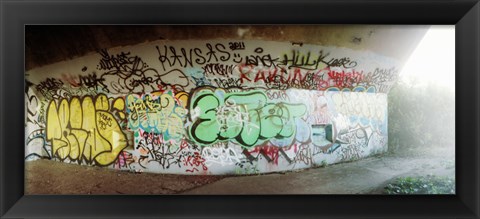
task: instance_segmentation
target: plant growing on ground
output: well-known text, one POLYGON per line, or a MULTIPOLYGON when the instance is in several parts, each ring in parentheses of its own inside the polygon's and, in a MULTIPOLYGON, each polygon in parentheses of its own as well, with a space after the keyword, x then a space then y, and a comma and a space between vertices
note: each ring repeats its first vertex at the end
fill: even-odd
POLYGON ((455 194, 455 179, 448 177, 441 177, 429 175, 425 177, 408 177, 398 178, 395 182, 388 184, 385 188, 385 193, 390 194, 455 194))
POLYGON ((328 165, 327 161, 326 160, 322 160, 320 166, 323 167, 327 167, 328 165))

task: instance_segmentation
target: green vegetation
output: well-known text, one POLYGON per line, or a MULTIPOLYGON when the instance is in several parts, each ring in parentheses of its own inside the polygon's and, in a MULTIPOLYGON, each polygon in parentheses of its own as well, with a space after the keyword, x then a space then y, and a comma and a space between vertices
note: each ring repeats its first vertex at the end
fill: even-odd
MULTIPOLYGON (((448 88, 432 83, 422 84, 413 77, 406 81, 400 80, 391 90, 388 96, 388 114, 389 152, 396 155, 416 156, 419 155, 438 156, 445 158, 439 165, 447 169, 455 168, 454 147, 455 149, 455 93, 448 88)), ((384 187, 384 193, 389 194, 455 194, 455 180, 454 176, 448 177, 441 177, 433 175, 426 176, 406 177, 398 178, 393 182, 384 187)))
POLYGON ((397 179, 394 183, 390 183, 384 188, 386 194, 455 194, 455 179, 448 177, 441 177, 429 175, 425 177, 406 177, 397 179))
POLYGON ((328 164, 326 160, 322 160, 320 166, 321 167, 327 167, 328 165, 328 164))
POLYGON ((427 152, 434 153, 438 149, 445 149, 454 148, 455 142, 455 94, 449 89, 433 83, 427 84, 421 84, 412 77, 409 82, 399 81, 396 86, 392 88, 388 96, 388 114, 389 152, 394 153, 406 153, 411 155, 418 154, 418 152, 427 152))

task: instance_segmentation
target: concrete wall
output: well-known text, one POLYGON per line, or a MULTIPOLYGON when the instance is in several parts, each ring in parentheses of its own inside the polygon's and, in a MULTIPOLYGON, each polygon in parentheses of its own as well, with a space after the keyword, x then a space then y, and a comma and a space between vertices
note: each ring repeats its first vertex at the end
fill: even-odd
POLYGON ((42 158, 86 165, 97 165, 111 168, 162 173, 191 174, 247 174, 290 170, 354 160, 387 151, 387 93, 398 77, 402 61, 363 49, 356 50, 333 45, 317 45, 300 42, 278 42, 267 40, 237 39, 174 40, 164 39, 99 50, 52 64, 31 67, 26 73, 26 161, 42 158))

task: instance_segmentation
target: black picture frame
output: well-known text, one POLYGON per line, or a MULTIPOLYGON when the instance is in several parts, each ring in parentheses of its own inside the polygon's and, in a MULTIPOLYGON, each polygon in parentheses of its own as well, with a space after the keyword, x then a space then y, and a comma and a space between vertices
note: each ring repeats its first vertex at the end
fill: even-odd
POLYGON ((479 123, 480 3, 476 0, 450 1, 446 0, 426 1, 308 1, 304 0, 274 1, 265 0, 257 1, 219 1, 215 0, 203 1, 180 0, 174 1, 108 1, 55 1, 30 0, 26 1, 2 0, 0 4, 1 33, 0 118, 0 165, 1 193, 0 216, 6 218, 30 218, 99 217, 122 218, 149 217, 216 218, 220 217, 237 218, 314 218, 318 217, 337 218, 342 217, 367 218, 479 218, 479 123), (429 196, 323 195, 293 195, 191 196, 185 195, 131 196, 60 196, 24 195, 24 28, 25 24, 451 24, 456 26, 456 176, 457 185, 456 195, 429 196))

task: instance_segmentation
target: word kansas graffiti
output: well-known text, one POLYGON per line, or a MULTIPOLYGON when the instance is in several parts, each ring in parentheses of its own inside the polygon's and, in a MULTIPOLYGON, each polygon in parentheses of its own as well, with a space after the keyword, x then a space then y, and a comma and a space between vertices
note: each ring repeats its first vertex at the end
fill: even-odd
POLYGON ((192 139, 198 143, 204 145, 212 144, 218 141, 229 140, 233 140, 242 145, 242 146, 251 147, 272 138, 279 139, 287 139, 295 135, 296 131, 296 124, 295 120, 306 113, 306 106, 300 103, 296 104, 280 102, 276 103, 268 103, 266 94, 262 91, 252 90, 253 91, 228 92, 222 89, 216 89, 203 87, 193 92, 189 105, 190 117, 193 123, 189 129, 189 133, 192 139))
MULTIPOLYGON (((127 145, 126 137, 113 115, 109 112, 110 108, 109 100, 106 95, 101 94, 96 97, 94 101, 91 96, 85 96, 82 101, 78 97, 74 97, 69 100, 65 99, 61 99, 58 105, 53 99, 49 104, 47 112, 47 122, 46 131, 47 141, 51 142, 52 146, 52 155, 63 160, 67 158, 73 161, 92 163, 99 165, 108 165, 113 163, 119 154, 127 145)), ((114 103, 112 109, 115 105, 119 105, 114 103)), ((121 102, 121 99, 116 100, 121 102)))

